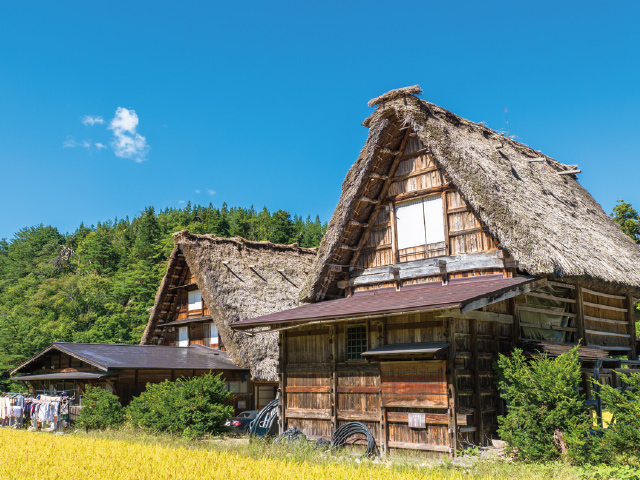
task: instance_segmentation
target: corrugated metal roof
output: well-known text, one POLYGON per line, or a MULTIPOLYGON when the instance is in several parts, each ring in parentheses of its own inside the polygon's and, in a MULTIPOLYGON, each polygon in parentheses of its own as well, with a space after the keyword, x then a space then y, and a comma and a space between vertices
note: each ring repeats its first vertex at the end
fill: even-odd
POLYGON ((414 354, 434 354, 447 349, 450 345, 449 343, 439 342, 423 342, 419 343, 391 344, 375 348, 362 353, 362 356, 380 356, 401 354, 405 355, 414 354))
POLYGON ((505 278, 501 275, 486 275, 452 280, 446 285, 436 282, 407 286, 398 291, 394 288, 385 288, 357 293, 351 297, 308 304, 292 309, 231 324, 233 328, 241 329, 273 324, 336 319, 419 311, 436 310, 455 307, 462 307, 474 301, 503 291, 507 291, 539 279, 535 277, 519 277, 505 278))
POLYGON ((40 374, 23 376, 10 378, 13 381, 25 381, 48 380, 98 380, 104 377, 108 377, 116 374, 116 372, 58 372, 60 373, 40 374))
POLYGON ((58 350, 103 370, 138 369, 164 369, 233 370, 249 370, 235 365, 226 352, 199 345, 194 345, 187 347, 156 346, 146 345, 96 344, 55 342, 49 347, 11 372, 13 374, 24 371, 28 365, 53 349, 58 350))

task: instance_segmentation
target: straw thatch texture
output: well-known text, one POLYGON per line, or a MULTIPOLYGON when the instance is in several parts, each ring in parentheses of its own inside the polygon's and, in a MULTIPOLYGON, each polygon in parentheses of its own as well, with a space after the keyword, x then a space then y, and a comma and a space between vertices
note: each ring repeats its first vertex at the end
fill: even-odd
POLYGON ((473 123, 437 106, 421 100, 401 89, 384 94, 371 102, 379 104, 376 111, 362 124, 370 128, 369 137, 358 158, 345 178, 340 199, 322 242, 311 274, 301 294, 302 301, 316 301, 338 292, 334 284, 339 278, 326 264, 348 265, 354 252, 340 248, 341 244, 356 245, 361 232, 348 223, 351 219, 366 223, 373 208, 360 200, 375 165, 377 173, 387 173, 392 161, 392 151, 398 148, 407 128, 411 129, 433 154, 437 162, 464 196, 476 214, 502 246, 519 262, 520 269, 530 274, 589 284, 604 290, 621 289, 640 297, 640 249, 618 226, 572 175, 558 175, 576 168, 561 163, 480 124, 473 123), (531 162, 535 157, 544 161, 531 162))
MULTIPOLYGON (((239 238, 222 238, 209 235, 198 235, 183 231, 174 234, 175 250, 171 257, 177 259, 180 252, 200 289, 204 301, 209 309, 227 350, 236 364, 250 368, 254 380, 273 381, 277 379, 276 369, 278 360, 277 335, 272 333, 252 336, 232 330, 229 325, 235 322, 289 309, 298 305, 298 295, 315 257, 317 249, 302 248, 297 245, 280 245, 267 242, 254 242, 239 238)), ((163 288, 166 287, 168 273, 161 285, 142 343, 148 343, 155 328, 155 309, 161 300, 163 288)))

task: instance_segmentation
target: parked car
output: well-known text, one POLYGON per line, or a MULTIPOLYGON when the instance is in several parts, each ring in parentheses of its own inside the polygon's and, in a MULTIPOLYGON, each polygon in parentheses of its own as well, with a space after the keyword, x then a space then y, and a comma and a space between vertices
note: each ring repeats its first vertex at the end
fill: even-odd
POLYGON ((236 417, 232 419, 227 421, 225 425, 232 428, 236 432, 247 432, 249 428, 250 423, 255 419, 259 411, 255 410, 251 410, 249 411, 244 411, 240 413, 236 417))

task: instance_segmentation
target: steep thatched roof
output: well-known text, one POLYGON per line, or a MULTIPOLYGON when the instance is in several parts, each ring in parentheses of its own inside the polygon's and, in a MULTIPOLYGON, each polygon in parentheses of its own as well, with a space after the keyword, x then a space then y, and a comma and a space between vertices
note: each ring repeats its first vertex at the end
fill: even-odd
MULTIPOLYGON (((167 272, 172 271, 172 263, 184 261, 195 278, 205 302, 209 309, 227 350, 236 364, 250 368, 254 380, 277 380, 276 372, 278 347, 276 334, 264 334, 252 336, 230 330, 231 323, 292 308, 298 305, 299 292, 311 267, 317 249, 300 248, 297 244, 281 245, 265 242, 254 242, 239 238, 222 238, 209 235, 195 235, 185 230, 174 234, 175 248, 170 258, 167 272)), ((141 344, 149 344, 158 325, 159 305, 171 282, 168 272, 161 284, 141 344)))
MULTIPOLYGON (((362 124, 370 128, 369 137, 358 158, 345 178, 340 199, 322 242, 310 276, 301 294, 302 301, 314 301, 338 292, 334 284, 338 278, 329 265, 348 265, 354 252, 340 245, 357 245, 360 232, 350 224, 350 220, 366 222, 374 206, 360 201, 371 173, 384 174, 390 168, 394 150, 399 148, 406 127, 410 128, 431 152, 437 162, 464 196, 476 214, 502 246, 519 262, 520 269, 530 274, 595 284, 604 290, 623 288, 636 296, 640 296, 640 248, 628 238, 570 172, 577 167, 564 165, 545 155, 484 126, 464 119, 444 109, 415 97, 421 90, 415 86, 389 92, 371 101, 377 110, 362 124)), ((370 186, 369 195, 376 196, 375 187, 370 186)))

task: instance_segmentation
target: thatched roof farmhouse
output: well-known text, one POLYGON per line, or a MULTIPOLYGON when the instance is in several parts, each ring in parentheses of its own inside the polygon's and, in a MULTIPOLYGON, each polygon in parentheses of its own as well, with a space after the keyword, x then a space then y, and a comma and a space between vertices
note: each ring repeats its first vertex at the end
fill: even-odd
POLYGON ((583 368, 583 392, 590 397, 589 372, 599 372, 600 381, 618 385, 613 368, 638 366, 634 310, 634 300, 640 296, 640 250, 578 182, 579 167, 561 163, 521 143, 418 98, 421 88, 416 86, 390 91, 368 103, 376 110, 363 124, 370 129, 368 139, 342 184, 342 194, 300 296, 305 305, 232 324, 237 331, 278 331, 280 350, 280 429, 297 427, 310 437, 328 438, 344 421, 363 421, 384 451, 397 448, 454 453, 460 444, 485 444, 495 435, 498 415, 506 408, 494 386, 493 365, 499 355, 521 346, 531 353, 562 354, 578 344, 583 368))
POLYGON ((287 245, 251 241, 240 238, 222 238, 211 235, 199 235, 183 231, 174 234, 175 247, 169 259, 166 274, 161 283, 141 344, 167 344, 170 327, 191 324, 192 330, 198 332, 198 324, 209 321, 215 324, 223 346, 237 365, 250 368, 253 379, 260 381, 276 381, 277 339, 274 334, 252 336, 231 330, 230 325, 239 321, 291 308, 298 305, 298 296, 316 254, 316 249, 302 248, 295 244, 287 245), (185 305, 187 290, 199 290, 206 310, 180 315, 180 305, 185 305), (181 292, 184 300, 179 302, 181 292))

